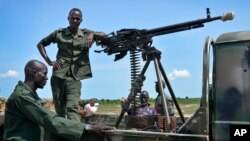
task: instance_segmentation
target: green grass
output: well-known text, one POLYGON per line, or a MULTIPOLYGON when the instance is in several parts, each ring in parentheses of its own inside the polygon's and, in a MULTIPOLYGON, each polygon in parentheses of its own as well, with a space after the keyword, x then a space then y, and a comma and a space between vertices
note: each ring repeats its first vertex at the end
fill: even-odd
MULTIPOLYGON (((99 104, 100 104, 99 108, 97 112, 97 114, 108 114, 119 115, 121 111, 120 101, 119 99, 115 100, 111 100, 107 99, 108 100, 101 99, 103 100, 99 100, 99 104)), ((185 115, 189 115, 194 113, 198 107, 200 102, 200 98, 177 98, 177 102, 179 105, 183 114, 185 115)), ((54 107, 52 103, 52 99, 48 99, 49 103, 47 106, 47 108, 52 109, 50 110, 54 111, 54 107)), ((5 111, 1 109, 1 108, 5 108, 1 106, 5 103, 5 100, 2 100, 0 99, 0 111, 5 111)), ((153 108, 155 99, 150 99, 151 108, 152 106, 153 108)), ((178 115, 178 113, 176 108, 175 106, 176 115, 178 115)))
MULTIPOLYGON (((118 100, 100 100, 99 103, 100 104, 99 108, 97 112, 97 114, 112 114, 119 115, 121 111, 120 101, 118 100)), ((177 102, 179 105, 183 114, 186 115, 190 115, 194 113, 199 106, 200 102, 200 98, 177 98, 177 102)), ((154 105, 154 99, 150 99, 151 107, 155 106, 154 105)), ((178 113, 176 108, 175 106, 176 115, 178 115, 178 113)))

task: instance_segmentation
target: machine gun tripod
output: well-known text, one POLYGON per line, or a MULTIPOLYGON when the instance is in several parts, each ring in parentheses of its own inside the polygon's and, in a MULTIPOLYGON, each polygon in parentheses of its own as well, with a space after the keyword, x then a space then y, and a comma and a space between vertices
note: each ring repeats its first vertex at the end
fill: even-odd
MULTIPOLYGON (((161 98, 163 106, 163 108, 165 119, 165 129, 167 129, 168 125, 170 125, 169 113, 168 111, 166 99, 165 94, 163 89, 163 85, 162 78, 163 77, 171 96, 177 109, 183 123, 185 122, 185 120, 179 105, 177 102, 175 95, 169 81, 162 65, 160 61, 161 56, 161 52, 154 47, 150 46, 152 45, 148 45, 145 47, 144 45, 144 49, 142 52, 142 57, 145 62, 146 60, 146 62, 143 68, 138 76, 137 76, 132 84, 132 87, 129 95, 122 109, 118 119, 115 125, 116 128, 118 128, 119 124, 125 113, 126 112, 128 112, 129 107, 130 109, 130 104, 134 101, 137 94, 138 93, 141 91, 141 87, 143 86, 143 81, 145 80, 145 76, 144 75, 146 72, 151 61, 153 61, 154 62, 155 70, 159 87, 159 92, 162 98, 161 98)), ((132 108, 132 114, 134 109, 133 110, 132 108)))

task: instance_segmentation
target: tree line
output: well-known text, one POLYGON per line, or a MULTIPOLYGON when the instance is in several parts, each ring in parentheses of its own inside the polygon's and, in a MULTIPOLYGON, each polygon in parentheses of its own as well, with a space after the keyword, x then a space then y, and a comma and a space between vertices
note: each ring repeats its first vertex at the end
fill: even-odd
MULTIPOLYGON (((177 100, 178 103, 181 104, 196 104, 200 102, 200 98, 187 98, 189 97, 182 98, 178 97, 177 100)), ((101 104, 112 104, 117 105, 115 104, 120 104, 120 99, 100 99, 97 101, 101 104)), ((150 103, 154 103, 155 102, 155 98, 150 98, 149 101, 150 103)))

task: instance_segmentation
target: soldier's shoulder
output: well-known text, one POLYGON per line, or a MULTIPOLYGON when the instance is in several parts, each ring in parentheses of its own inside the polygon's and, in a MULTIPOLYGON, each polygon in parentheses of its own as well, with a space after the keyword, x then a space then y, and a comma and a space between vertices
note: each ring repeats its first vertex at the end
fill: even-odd
POLYGON ((29 91, 28 91, 24 89, 19 89, 15 91, 14 91, 11 96, 13 99, 19 99, 25 97, 27 97, 29 95, 29 91))
POLYGON ((81 28, 80 30, 83 32, 93 32, 93 31, 86 28, 81 28))
POLYGON ((9 97, 9 99, 16 100, 21 98, 22 97, 26 97, 24 96, 28 95, 29 92, 26 90, 19 87, 15 89, 9 97))
POLYGON ((59 28, 55 31, 58 32, 66 32, 66 28, 59 28))
POLYGON ((24 83, 19 81, 15 88, 14 92, 12 92, 16 95, 20 95, 21 93, 21 95, 30 94, 31 91, 24 86, 25 84, 24 83))

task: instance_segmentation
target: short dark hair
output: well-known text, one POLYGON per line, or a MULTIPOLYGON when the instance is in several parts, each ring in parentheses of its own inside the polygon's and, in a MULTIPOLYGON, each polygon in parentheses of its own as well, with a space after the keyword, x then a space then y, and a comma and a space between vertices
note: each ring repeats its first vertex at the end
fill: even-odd
POLYGON ((81 16, 82 15, 82 11, 78 8, 73 8, 69 11, 69 15, 72 13, 70 12, 76 11, 80 12, 81 16))
POLYGON ((34 70, 37 71, 39 71, 42 67, 46 67, 47 69, 47 66, 42 62, 38 60, 31 60, 27 62, 24 69, 25 77, 29 77, 33 74, 34 70))

